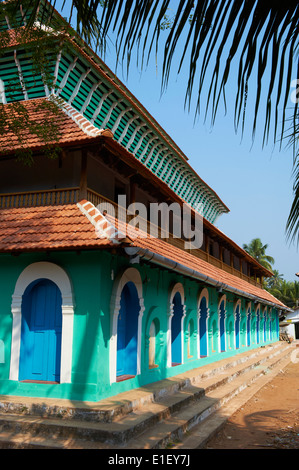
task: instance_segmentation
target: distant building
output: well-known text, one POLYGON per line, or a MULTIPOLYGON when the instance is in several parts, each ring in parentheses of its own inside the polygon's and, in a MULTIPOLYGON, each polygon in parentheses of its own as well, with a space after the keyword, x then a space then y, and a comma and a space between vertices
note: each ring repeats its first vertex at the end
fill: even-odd
POLYGON ((299 308, 298 308, 293 311, 294 312, 287 313, 284 319, 280 323, 280 329, 282 332, 286 332, 291 337, 296 340, 298 340, 299 338, 299 308))
MULTIPOLYGON (((31 122, 38 124, 54 120, 59 130, 58 142, 62 151, 58 159, 48 159, 42 153, 46 145, 44 139, 29 126, 21 139, 11 130, 0 135, 0 306, 0 391, 6 395, 33 396, 95 401, 208 364, 279 339, 279 311, 288 312, 287 307, 262 288, 262 279, 272 274, 215 226, 217 218, 229 210, 217 194, 194 171, 183 153, 157 122, 100 59, 79 38, 50 33, 54 52, 45 52, 53 81, 53 90, 42 73, 38 74, 34 68, 32 56, 24 48, 11 24, 2 17, 1 30, 9 31, 10 45, 0 59, 0 97, 2 109, 14 119, 13 103, 22 103, 31 122), (151 204, 174 203, 182 210, 187 202, 193 232, 201 210, 203 242, 200 247, 189 249, 185 232, 178 238, 174 232, 183 224, 179 214, 170 217, 169 234, 164 238, 164 216, 157 220, 157 236, 148 235, 148 219, 140 217, 139 231, 132 226, 130 217, 116 205, 121 194, 129 204, 139 203, 149 211, 151 204), (16 160, 23 145, 31 149, 34 163, 28 168, 16 160), (46 106, 52 99, 57 113, 46 106), (116 211, 112 219, 111 207, 116 211)), ((55 12, 53 22, 64 21, 55 12)))

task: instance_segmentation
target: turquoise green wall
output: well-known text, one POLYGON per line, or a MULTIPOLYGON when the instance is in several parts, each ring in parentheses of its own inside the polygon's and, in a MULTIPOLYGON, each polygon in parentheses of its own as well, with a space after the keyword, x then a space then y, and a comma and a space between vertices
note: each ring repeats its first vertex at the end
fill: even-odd
MULTIPOLYGON (((197 360, 197 343, 198 331, 197 308, 198 296, 204 286, 191 279, 148 265, 131 265, 125 257, 112 255, 104 251, 89 251, 80 253, 68 252, 52 253, 48 255, 42 254, 23 254, 19 256, 1 255, 0 274, 1 295, 0 326, 0 339, 4 344, 4 363, 0 363, 0 394, 65 398, 94 401, 152 382, 175 375, 196 367, 237 354, 234 345, 234 306, 237 298, 227 292, 226 312, 226 352, 220 353, 218 342, 218 302, 221 295, 214 288, 208 287, 209 297, 208 342, 209 357, 197 360), (71 280, 75 299, 72 371, 72 383, 55 385, 22 383, 9 380, 12 323, 11 304, 12 296, 18 277, 27 266, 37 261, 46 261, 55 263, 64 268, 71 280), (144 311, 142 323, 141 374, 132 379, 110 385, 109 368, 110 317, 111 313, 110 301, 114 280, 119 273, 128 267, 133 267, 139 270, 143 284, 144 311), (184 364, 174 367, 167 367, 167 336, 170 288, 177 282, 182 282, 185 294, 184 340, 184 364), (155 364, 159 367, 149 368, 149 331, 152 320, 156 322, 156 353, 155 364)), ((260 332, 260 343, 256 345, 256 335, 252 334, 253 341, 250 347, 246 346, 246 301, 242 298, 240 326, 240 347, 239 352, 278 340, 277 320, 277 312, 273 310, 272 314, 273 330, 273 338, 265 343, 260 332)))

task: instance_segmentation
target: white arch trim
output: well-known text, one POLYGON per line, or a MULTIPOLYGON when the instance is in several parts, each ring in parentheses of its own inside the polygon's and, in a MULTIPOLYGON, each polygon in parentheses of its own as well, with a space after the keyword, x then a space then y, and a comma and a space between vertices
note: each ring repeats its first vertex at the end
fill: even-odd
POLYGON ((226 310, 226 294, 223 294, 220 299, 218 303, 218 312, 223 301, 224 303, 224 310, 226 310))
POLYGON ((129 282, 134 283, 138 295, 140 308, 138 317, 137 350, 137 375, 139 375, 141 371, 141 345, 142 323, 142 319, 145 307, 144 304, 141 275, 136 268, 127 268, 126 270, 118 275, 115 280, 112 292, 110 308, 111 312, 111 325, 110 348, 109 357, 110 355, 110 384, 116 382, 117 352, 117 332, 118 318, 120 310, 121 293, 125 285, 129 282))
POLYGON ((11 351, 10 372, 10 380, 19 380, 19 367, 21 339, 22 307, 22 297, 27 287, 34 281, 41 279, 48 279, 55 283, 61 292, 62 300, 62 329, 61 360, 60 383, 71 383, 72 357, 74 304, 72 288, 70 280, 66 272, 59 266, 53 263, 47 262, 37 262, 26 267, 22 272, 18 278, 12 298, 11 310, 13 318, 11 351))
POLYGON ((226 337, 226 303, 227 297, 226 299, 226 294, 223 294, 220 298, 219 302, 218 303, 218 345, 218 351, 221 351, 221 341, 220 330, 221 332, 220 323, 220 319, 221 321, 220 314, 220 308, 223 301, 224 303, 224 347, 224 351, 226 351, 226 342, 227 344, 226 337))
POLYGON ((181 296, 182 304, 183 306, 184 304, 184 297, 185 299, 184 289, 183 285, 181 283, 177 283, 172 287, 170 295, 170 303, 172 303, 174 297, 177 292, 179 292, 181 296))
POLYGON ((261 314, 261 305, 259 302, 256 306, 255 310, 255 314, 257 314, 258 309, 261 314))
POLYGON ((172 343, 171 326, 172 318, 174 314, 173 307, 173 300, 176 293, 180 293, 183 310, 183 314, 181 320, 181 353, 182 365, 184 362, 184 333, 183 335, 184 327, 184 321, 186 314, 185 297, 184 288, 181 283, 176 283, 172 288, 170 292, 169 301, 169 313, 168 317, 167 340, 167 367, 172 367, 172 343))
MULTIPOLYGON (((199 296, 198 301, 197 312, 198 310, 197 321, 198 327, 197 348, 197 355, 199 359, 200 357, 200 317, 201 313, 200 308, 201 301, 204 297, 206 300, 207 315, 206 322, 206 332, 208 332, 208 319, 210 314, 209 303, 209 292, 207 288, 203 288, 199 296)), ((207 355, 209 355, 208 341, 208 337, 207 340, 207 355)))
POLYGON ((237 299, 239 300, 235 301, 234 308, 234 315, 236 315, 236 311, 238 306, 239 306, 239 314, 241 314, 241 299, 237 299))
POLYGON ((198 308, 200 308, 200 304, 202 299, 205 298, 206 298, 207 306, 208 309, 209 299, 209 293, 207 288, 203 288, 200 294, 198 302, 198 308))

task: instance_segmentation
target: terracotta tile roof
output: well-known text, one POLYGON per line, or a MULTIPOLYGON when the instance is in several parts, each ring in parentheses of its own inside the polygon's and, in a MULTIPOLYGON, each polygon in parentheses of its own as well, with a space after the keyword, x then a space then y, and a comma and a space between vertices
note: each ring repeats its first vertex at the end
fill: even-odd
POLYGON ((96 249, 117 246, 128 246, 140 248, 154 254, 160 255, 173 261, 173 269, 178 264, 207 276, 221 283, 282 307, 285 306, 268 292, 201 259, 168 243, 162 239, 151 238, 144 232, 138 231, 132 226, 120 221, 112 219, 109 215, 104 215, 89 201, 83 200, 76 204, 53 206, 28 207, 0 209, 0 252, 42 251, 47 250, 91 248, 96 249))
POLYGON ((94 247, 113 246, 113 242, 106 238, 99 238, 95 231, 95 228, 86 216, 75 203, 71 205, 10 208, 0 210, 0 252, 27 251, 35 251, 59 249, 74 249, 94 247))
POLYGON ((24 27, 22 27, 18 29, 13 29, 2 31, 1 30, 0 37, 0 41, 1 47, 9 48, 18 46, 19 45, 24 41, 23 37, 24 27))
POLYGON ((176 270, 175 264, 181 265, 193 271, 197 272, 231 288, 240 290, 263 300, 285 307, 286 306, 267 291, 244 280, 211 264, 206 261, 199 258, 190 253, 170 244, 163 239, 151 238, 146 234, 140 230, 136 231, 133 227, 120 221, 116 221, 117 229, 134 241, 131 245, 161 256, 173 261, 174 271, 176 270))
MULTIPOLYGON (((55 111, 55 121, 59 128, 59 138, 57 143, 61 146, 67 145, 82 144, 95 141, 97 137, 106 136, 111 138, 106 140, 106 145, 114 151, 121 150, 121 156, 129 165, 133 167, 142 175, 146 178, 150 178, 165 192, 171 195, 172 199, 183 203, 184 201, 176 194, 161 180, 129 152, 113 139, 113 135, 109 129, 101 130, 92 125, 88 120, 67 103, 60 99, 60 108, 55 111)), ((40 98, 35 100, 23 101, 22 104, 28 112, 34 122, 43 122, 43 120, 53 117, 49 111, 49 107, 43 105, 49 100, 46 98, 40 98)), ((241 252, 243 257, 259 267, 267 277, 272 274, 256 263, 252 257, 216 227, 205 219, 203 223, 220 238, 226 241, 231 245, 239 252, 241 252)), ((12 132, 0 133, 0 158, 2 153, 11 153, 22 148, 17 136, 12 132)), ((38 136, 27 131, 22 134, 23 143, 24 143, 33 150, 39 150, 45 146, 45 142, 41 140, 38 136)), ((3 106, 8 113, 12 105, 8 104, 3 106)))
POLYGON ((143 238, 139 238, 134 241, 134 245, 165 257, 174 261, 190 269, 201 273, 223 284, 255 296, 270 302, 283 306, 281 302, 275 298, 267 291, 250 283, 207 262, 166 242, 158 239, 143 238))
POLYGON ((114 135, 108 130, 101 130, 92 125, 88 120, 66 103, 59 99, 59 108, 55 102, 51 102, 45 97, 16 103, 11 103, 3 105, 4 112, 6 113, 8 124, 0 133, 0 155, 14 152, 23 148, 30 148, 34 151, 43 148, 47 144, 58 144, 61 146, 80 143, 81 144, 90 142, 94 139, 103 135, 111 137, 114 135), (51 118, 55 124, 55 128, 53 134, 53 140, 45 141, 42 135, 34 132, 30 127, 31 124, 35 125, 38 124, 42 125, 50 120, 51 118), (18 119, 22 119, 24 115, 28 121, 28 126, 20 131, 20 140, 18 137, 18 133, 13 131, 13 127, 9 124, 18 119), (18 106, 22 106, 22 110, 18 111, 18 106), (57 128, 57 133, 54 132, 57 128))

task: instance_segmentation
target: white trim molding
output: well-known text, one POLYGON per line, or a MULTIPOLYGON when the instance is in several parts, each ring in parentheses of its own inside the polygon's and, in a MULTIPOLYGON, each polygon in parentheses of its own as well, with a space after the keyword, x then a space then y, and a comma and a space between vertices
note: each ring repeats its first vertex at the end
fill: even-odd
POLYGON ((144 306, 144 301, 142 291, 142 280, 139 271, 135 268, 127 268, 125 271, 120 273, 117 277, 114 284, 111 297, 111 302, 110 306, 111 312, 111 325, 110 348, 109 357, 110 355, 110 384, 116 382, 117 356, 117 334, 118 318, 120 310, 120 305, 122 290, 128 282, 132 282, 135 286, 137 291, 139 302, 139 306, 140 308, 138 316, 137 335, 138 333, 137 342, 137 375, 141 374, 141 346, 142 324, 142 320, 145 307, 144 306))
POLYGON ((224 352, 226 351, 227 342, 226 333, 226 319, 227 315, 226 304, 227 299, 226 294, 223 294, 220 298, 217 309, 218 315, 218 325, 219 337, 218 344, 219 352, 224 352), (221 315, 220 308, 223 301, 224 303, 224 347, 225 345, 224 351, 221 350, 221 315))
POLYGON ((19 370, 21 337, 22 311, 22 297, 27 287, 33 282, 39 279, 47 279, 55 283, 60 290, 62 298, 62 323, 61 358, 60 383, 71 383, 72 357, 73 333, 74 307, 73 292, 70 280, 66 272, 59 266, 53 263, 47 262, 36 262, 26 267, 22 272, 17 280, 12 298, 11 310, 13 318, 12 335, 11 351, 10 372, 9 379, 19 381, 19 370))
POLYGON ((173 300, 176 293, 180 293, 183 311, 181 322, 181 363, 184 364, 184 320, 186 316, 185 294, 183 285, 180 283, 176 283, 171 289, 169 299, 168 327, 167 330, 167 367, 172 367, 172 337, 171 328, 172 320, 174 313, 174 309, 173 300))
POLYGON ((206 330, 207 340, 206 338, 207 346, 207 356, 209 355, 208 338, 208 320, 210 315, 209 302, 209 292, 207 288, 203 288, 199 296, 197 306, 197 313, 198 333, 197 344, 198 354, 198 358, 200 358, 200 325, 201 311, 200 307, 202 299, 205 298, 206 300, 207 317, 206 318, 206 330))

